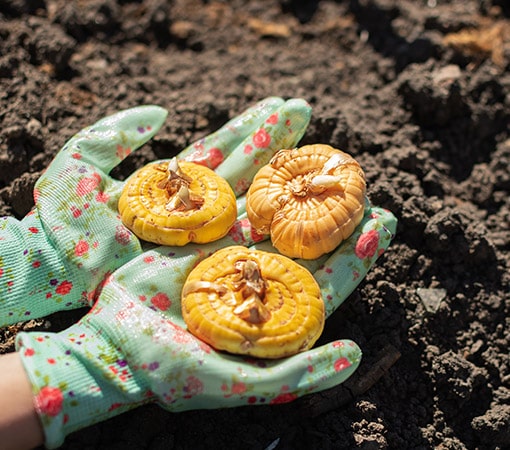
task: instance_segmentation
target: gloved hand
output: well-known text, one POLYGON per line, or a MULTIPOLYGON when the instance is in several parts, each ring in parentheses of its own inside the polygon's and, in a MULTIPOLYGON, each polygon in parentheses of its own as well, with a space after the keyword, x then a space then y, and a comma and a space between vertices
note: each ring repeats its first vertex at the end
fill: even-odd
MULTIPOLYGON (((124 265, 108 278, 93 309, 75 325, 59 333, 19 333, 16 345, 33 388, 36 408, 44 428, 46 445, 50 448, 60 446, 67 434, 146 403, 155 402, 167 410, 175 412, 186 410, 280 403, 293 400, 299 396, 340 384, 354 372, 360 362, 361 351, 353 341, 339 340, 284 359, 267 360, 239 357, 216 351, 187 332, 181 313, 180 300, 182 286, 190 270, 201 260, 216 250, 232 244, 250 245, 250 232, 246 229, 244 241, 234 240, 231 235, 206 245, 189 245, 185 247, 159 247, 148 251, 124 265)), ((314 261, 299 261, 311 268, 320 286, 329 315, 341 304, 364 277, 377 258, 389 244, 396 228, 396 219, 390 212, 374 207, 368 207, 363 220, 352 235, 331 254, 314 261)), ((239 224, 250 225, 240 219, 239 224)))
MULTIPOLYGON (((21 222, 11 217, 0 218, 0 326, 48 315, 54 312, 86 306, 94 300, 106 277, 123 264, 142 253, 142 243, 122 223, 117 212, 117 203, 124 183, 107 175, 111 170, 134 150, 152 138, 164 122, 168 112, 157 106, 142 106, 123 111, 101 120, 80 132, 66 143, 36 184, 34 192, 35 207, 21 222)), ((302 136, 310 120, 310 107, 304 100, 294 99, 286 101, 276 97, 270 97, 253 106, 211 135, 189 146, 177 157, 199 162, 219 171, 232 185, 238 195, 243 193, 258 167, 254 162, 258 159, 265 163, 279 148, 295 146, 302 136)))

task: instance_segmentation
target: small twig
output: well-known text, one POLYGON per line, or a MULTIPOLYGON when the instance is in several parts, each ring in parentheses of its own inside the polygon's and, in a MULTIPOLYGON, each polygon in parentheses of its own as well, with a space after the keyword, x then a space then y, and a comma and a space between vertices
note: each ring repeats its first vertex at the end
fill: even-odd
POLYGON ((300 407, 303 414, 307 417, 315 417, 345 405, 366 392, 394 365, 401 355, 397 349, 391 345, 386 345, 376 357, 376 361, 369 371, 359 375, 355 374, 344 383, 331 389, 317 393, 307 397, 301 402, 300 407))

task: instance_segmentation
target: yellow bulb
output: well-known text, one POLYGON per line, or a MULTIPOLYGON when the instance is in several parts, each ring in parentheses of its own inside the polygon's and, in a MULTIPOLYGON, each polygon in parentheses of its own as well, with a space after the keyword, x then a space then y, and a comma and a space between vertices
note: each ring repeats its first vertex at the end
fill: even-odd
POLYGON ((118 207, 123 223, 141 239, 161 245, 182 246, 190 242, 205 243, 216 240, 226 235, 236 220, 237 211, 235 194, 227 181, 205 166, 190 162, 182 161, 178 162, 174 159, 168 162, 160 162, 149 164, 135 172, 126 182, 118 202, 118 207))
POLYGON ((325 310, 319 286, 309 271, 289 258, 279 254, 255 250, 240 246, 232 246, 217 251, 197 265, 188 276, 182 292, 182 314, 190 332, 216 349, 236 354, 244 354, 262 358, 279 358, 291 355, 311 348, 322 332, 325 320, 325 310))

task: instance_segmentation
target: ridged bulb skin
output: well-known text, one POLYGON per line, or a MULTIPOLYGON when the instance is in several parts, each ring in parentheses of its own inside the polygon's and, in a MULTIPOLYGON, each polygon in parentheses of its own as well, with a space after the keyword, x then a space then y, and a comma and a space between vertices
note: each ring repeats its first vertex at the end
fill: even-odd
POLYGON ((149 164, 136 171, 126 182, 118 203, 118 207, 123 223, 141 239, 161 245, 182 246, 190 242, 199 243, 207 243, 221 238, 226 235, 234 223, 237 215, 236 197, 228 182, 207 167, 192 162, 178 161, 179 167, 183 174, 191 180, 188 189, 192 196, 201 199, 201 203, 190 209, 169 208, 169 202, 179 203, 163 186, 167 177, 168 162, 158 162, 149 164))
POLYGON ((325 319, 325 309, 319 286, 309 271, 292 260, 282 255, 255 250, 240 246, 231 246, 218 251, 198 264, 188 276, 182 292, 182 314, 190 332, 216 349, 232 353, 272 359, 286 357, 311 348, 323 331, 325 319), (262 306, 268 315, 260 322, 253 322, 238 313, 245 303, 250 301, 239 287, 239 271, 237 265, 246 261, 255 262, 260 269, 260 274, 265 284, 265 293, 261 298, 262 306))
POLYGON ((260 234, 269 234, 274 247, 284 255, 294 258, 315 259, 333 250, 350 235, 361 221, 364 213, 366 185, 364 172, 360 166, 350 155, 325 144, 315 144, 293 149, 284 149, 275 154, 270 163, 259 170, 247 193, 246 211, 251 224, 260 234))

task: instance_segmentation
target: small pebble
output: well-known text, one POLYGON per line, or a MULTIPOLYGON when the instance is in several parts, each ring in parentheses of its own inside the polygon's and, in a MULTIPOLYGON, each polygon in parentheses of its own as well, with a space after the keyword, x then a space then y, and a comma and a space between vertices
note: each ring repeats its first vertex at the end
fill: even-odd
POLYGON ((446 296, 446 290, 439 288, 418 288, 416 292, 424 305, 426 310, 431 313, 436 313, 439 308, 441 302, 446 296))

